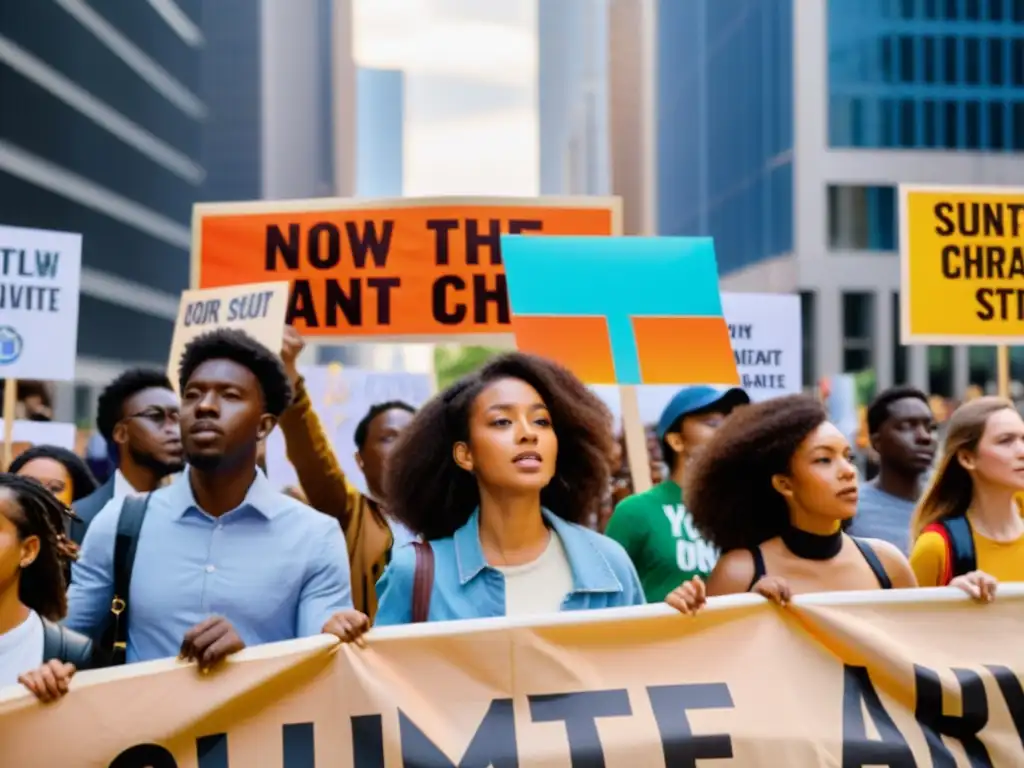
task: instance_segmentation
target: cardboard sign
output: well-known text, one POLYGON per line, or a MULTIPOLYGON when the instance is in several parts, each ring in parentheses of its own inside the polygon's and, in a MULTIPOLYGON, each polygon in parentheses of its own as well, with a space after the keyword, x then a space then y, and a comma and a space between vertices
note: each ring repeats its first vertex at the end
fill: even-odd
POLYGON ((622 202, 617 198, 452 198, 375 200, 327 199, 196 205, 194 209, 192 287, 205 288, 278 280, 289 280, 293 286, 287 318, 306 337, 415 341, 510 333, 508 304, 500 241, 501 233, 531 233, 609 235, 618 233, 622 202))
POLYGON ((75 379, 82 239, 80 234, 0 226, 0 379, 25 379, 71 381, 75 379))
POLYGON ((178 316, 173 335, 168 366, 168 376, 177 388, 180 362, 185 346, 193 339, 207 332, 221 328, 232 328, 242 330, 276 354, 281 351, 288 299, 288 284, 284 282, 232 286, 207 290, 191 290, 182 293, 178 316))
POLYGON ((1018 345, 1024 325, 1024 189, 981 187, 948 187, 900 185, 900 222, 902 281, 901 300, 901 343, 1018 345))
POLYGON ((800 301, 799 296, 792 294, 738 293, 721 293, 722 304, 730 335, 736 364, 740 377, 740 385, 754 401, 802 392, 802 343, 800 301))
POLYGON ((713 244, 710 238, 652 238, 540 237, 504 236, 502 240, 517 349, 560 361, 588 384, 738 384, 739 380, 721 300, 713 244))

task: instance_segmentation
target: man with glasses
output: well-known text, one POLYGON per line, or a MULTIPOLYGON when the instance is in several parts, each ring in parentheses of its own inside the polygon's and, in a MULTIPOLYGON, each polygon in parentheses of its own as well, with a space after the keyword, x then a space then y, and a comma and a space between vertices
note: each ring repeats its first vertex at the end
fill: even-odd
POLYGON ((179 422, 180 418, 180 402, 166 374, 160 371, 143 369, 130 369, 111 382, 98 398, 97 429, 108 444, 108 453, 118 467, 111 479, 92 494, 76 502, 73 508, 79 520, 71 522, 70 538, 81 545, 89 524, 108 502, 156 490, 168 476, 182 471, 184 464, 179 422))

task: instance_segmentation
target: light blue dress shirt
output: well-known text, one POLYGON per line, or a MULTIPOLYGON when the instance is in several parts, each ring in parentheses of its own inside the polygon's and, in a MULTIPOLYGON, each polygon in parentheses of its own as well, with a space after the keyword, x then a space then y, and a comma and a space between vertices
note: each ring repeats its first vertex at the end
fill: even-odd
MULTIPOLYGON (((241 506, 215 519, 199 508, 192 492, 187 470, 168 486, 153 492, 140 534, 129 596, 128 663, 177 656, 186 630, 213 615, 225 616, 248 646, 317 635, 333 612, 352 608, 349 565, 344 537, 337 521, 275 490, 259 470, 241 506)), ((122 500, 109 502, 90 524, 78 562, 74 562, 65 625, 94 638, 101 634, 109 618, 113 591, 113 552, 122 500)))
MULTIPOLYGON (((430 541, 435 554, 435 570, 428 621, 441 621, 505 616, 506 611, 505 578, 500 571, 488 565, 479 539, 479 509, 452 537, 430 541)), ((569 523, 543 508, 544 520, 560 538, 573 575, 573 589, 562 602, 561 611, 587 610, 645 604, 645 597, 636 570, 624 549, 616 541, 581 526, 569 523)), ((378 603, 375 626, 411 623, 416 556, 414 547, 403 546, 392 550, 392 559, 377 585, 378 603)))

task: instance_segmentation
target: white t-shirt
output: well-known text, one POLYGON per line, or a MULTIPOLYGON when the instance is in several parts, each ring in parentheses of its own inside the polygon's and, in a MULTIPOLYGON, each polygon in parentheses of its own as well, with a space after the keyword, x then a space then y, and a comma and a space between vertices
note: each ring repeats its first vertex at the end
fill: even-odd
POLYGON ((33 610, 27 619, 16 627, 0 635, 0 687, 15 685, 19 676, 40 666, 43 660, 44 635, 42 621, 33 610))
POLYGON ((496 567, 505 576, 506 600, 506 616, 511 617, 559 612, 566 597, 573 588, 573 576, 565 550, 557 534, 552 530, 549 542, 544 552, 534 561, 520 565, 496 567))

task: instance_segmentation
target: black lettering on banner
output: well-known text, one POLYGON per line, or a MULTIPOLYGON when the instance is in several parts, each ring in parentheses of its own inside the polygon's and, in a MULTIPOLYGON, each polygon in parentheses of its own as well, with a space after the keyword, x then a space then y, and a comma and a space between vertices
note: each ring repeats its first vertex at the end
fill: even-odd
POLYGON ((697 768, 697 760, 729 759, 733 757, 732 743, 729 734, 694 735, 687 717, 687 710, 735 708, 728 686, 724 683, 655 686, 647 687, 648 695, 659 730, 666 765, 675 768, 697 768))
POLYGON ((922 727, 934 768, 954 768, 957 764, 953 755, 942 740, 943 736, 956 739, 962 743, 972 768, 991 768, 992 764, 988 751, 977 735, 987 726, 989 717, 988 706, 984 684, 979 674, 970 670, 957 668, 951 669, 961 686, 962 715, 956 716, 944 713, 942 686, 938 675, 934 670, 915 664, 914 671, 916 694, 916 706, 915 717, 922 727))
MULTIPOLYGON (((60 253, 47 251, 35 250, 33 254, 27 250, 8 247, 0 247, 0 277, 41 278, 55 280, 57 276, 60 253)), ((60 288, 44 285, 0 282, 0 310, 15 310, 53 312, 58 312, 60 288)))
POLYGON ((449 306, 447 289, 451 288, 455 291, 462 291, 466 289, 466 283, 462 278, 456 275, 447 275, 437 279, 434 283, 432 289, 432 313, 435 320, 443 325, 457 325, 463 321, 467 314, 467 308, 465 304, 457 301, 449 306))
MULTIPOLYGON (((355 267, 361 269, 366 268, 368 256, 377 268, 386 267, 394 229, 394 220, 384 219, 378 232, 377 221, 344 222, 345 239, 355 267)), ((276 225, 267 225, 265 240, 265 270, 276 271, 280 269, 296 270, 300 268, 302 246, 301 229, 298 223, 287 224, 287 235, 276 225)), ((306 235, 306 258, 309 265, 318 270, 334 269, 342 262, 341 232, 336 222, 324 221, 311 226, 306 235)))
POLYGON ((295 279, 289 299, 289 304, 286 316, 286 323, 292 325, 295 319, 301 318, 307 327, 314 328, 319 327, 319 322, 309 282, 305 279, 295 279))
POLYGON ((357 278, 351 278, 349 282, 349 288, 347 292, 342 288, 340 280, 331 279, 325 280, 325 299, 326 327, 338 327, 338 310, 344 315, 346 323, 350 326, 362 326, 362 298, 361 281, 357 278))
POLYGON ((940 202, 935 205, 933 211, 939 223, 935 229, 936 234, 946 237, 956 234, 966 237, 1020 237, 1022 229, 1020 216, 1024 209, 1024 203, 984 203, 976 202, 958 202, 955 206, 948 202, 940 202))
MULTIPOLYGON (((518 768, 519 764, 513 704, 512 699, 494 699, 472 738, 462 758, 457 764, 447 757, 427 735, 403 712, 399 709, 399 726, 403 766, 419 768, 518 768)), ((356 768, 364 768, 357 763, 356 768)))
POLYGON ((842 710, 843 717, 842 740, 842 768, 863 768, 869 766, 887 766, 891 768, 916 768, 917 764, 912 751, 883 705, 870 679, 866 667, 844 665, 844 676, 842 710), (864 714, 865 708, 880 738, 876 740, 868 738, 864 714))
POLYGON ((474 322, 478 324, 486 324, 488 320, 488 304, 495 303, 497 310, 497 322, 504 324, 510 323, 510 318, 506 276, 502 274, 495 275, 495 288, 490 290, 487 286, 488 275, 473 275, 473 290, 474 322))
POLYGON ((481 230, 481 222, 475 219, 467 219, 465 232, 466 264, 475 266, 479 264, 480 249, 484 247, 488 248, 490 252, 490 264, 495 265, 501 264, 500 244, 501 228, 501 222, 497 219, 489 219, 486 224, 487 230, 485 234, 481 230))
POLYGON ((596 718, 630 716, 632 712, 627 690, 621 689, 546 695, 528 696, 532 720, 536 722, 551 722, 564 721, 569 744, 571 768, 605 768, 604 754, 596 724, 596 718))
POLYGON ((978 304, 982 307, 976 313, 980 320, 990 320, 995 319, 1024 321, 1024 289, 1016 288, 979 288, 975 294, 978 304))
POLYGON ((1024 692, 1020 679, 1006 666, 993 665, 985 667, 994 677, 1011 716, 1013 724, 1021 743, 1022 748, 1024 748, 1024 692))
POLYGON ((228 738, 226 733, 220 733, 201 737, 196 742, 196 748, 198 768, 229 768, 228 738))
POLYGON ((450 243, 449 236, 450 232, 459 228, 459 221, 456 219, 441 219, 437 220, 427 220, 426 225, 427 229, 435 233, 435 265, 440 266, 446 266, 449 264, 450 252, 450 243))
POLYGON ((383 722, 380 714, 351 717, 351 724, 353 748, 353 768, 385 768, 384 755, 383 722))
POLYGON ((165 748, 156 744, 148 743, 133 746, 123 751, 109 764, 109 768, 178 768, 178 764, 172 754, 165 748))
POLYGON ((389 325, 391 321, 391 310, 392 304, 391 289, 400 287, 401 282, 399 277, 371 277, 366 280, 368 288, 374 289, 376 293, 377 305, 376 322, 380 325, 389 325))

